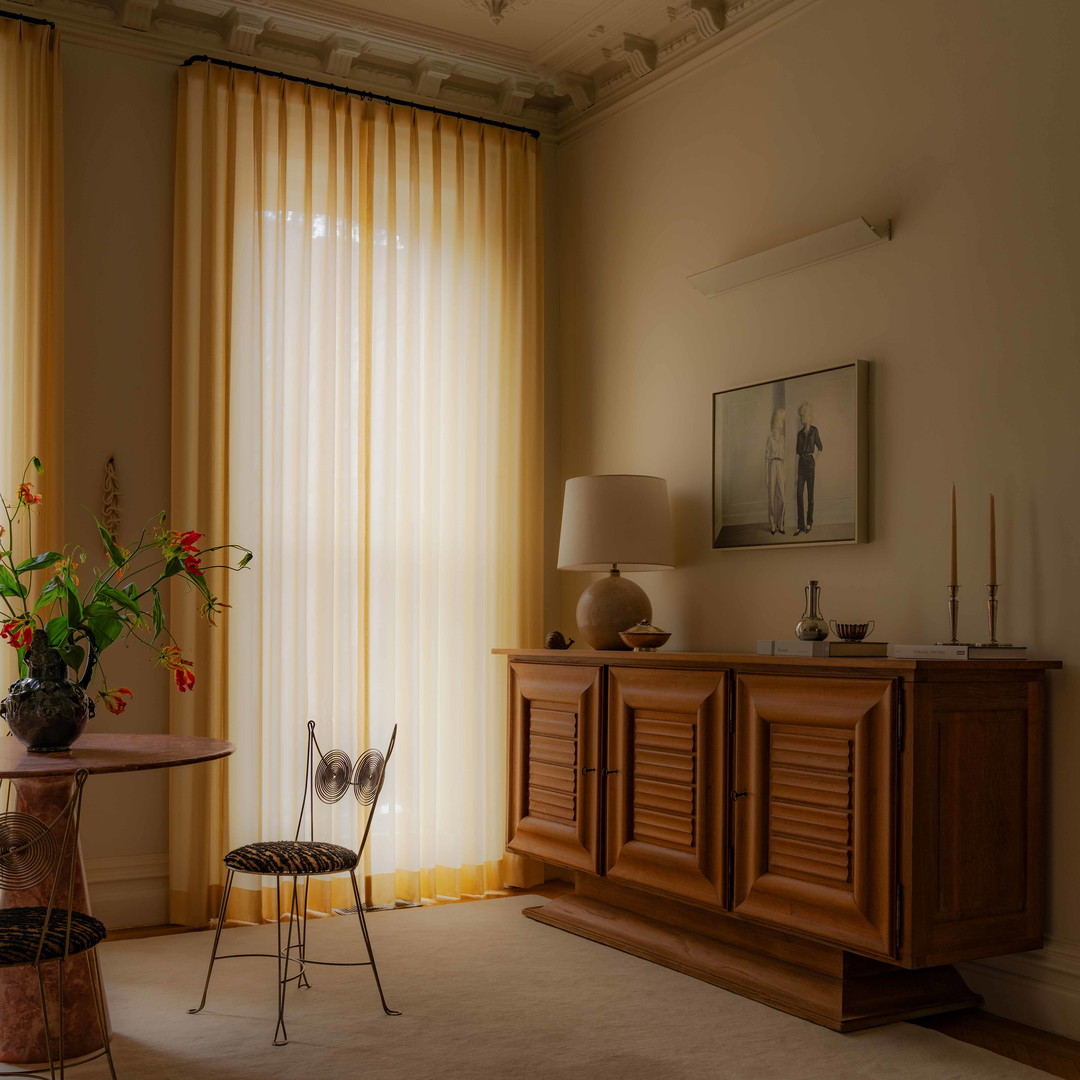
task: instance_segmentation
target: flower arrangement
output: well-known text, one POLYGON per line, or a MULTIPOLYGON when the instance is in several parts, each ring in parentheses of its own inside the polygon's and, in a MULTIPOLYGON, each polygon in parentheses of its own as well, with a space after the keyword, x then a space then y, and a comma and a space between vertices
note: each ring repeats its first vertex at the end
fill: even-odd
POLYGON ((39 475, 44 469, 36 456, 28 463, 12 504, 0 496, 7 525, 0 527, 0 603, 3 607, 0 638, 18 651, 21 675, 26 675, 25 655, 35 628, 41 628, 85 691, 96 676, 100 683, 97 695, 112 714, 123 713, 133 694, 126 686, 109 686, 100 657, 118 638, 134 638, 149 647, 152 659, 170 672, 180 693, 193 689, 196 680, 192 664, 165 625, 160 588, 169 579, 183 580, 199 594, 201 614, 214 624, 214 615, 226 607, 209 589, 204 573, 211 569, 242 570, 250 561, 253 553, 237 544, 198 547, 204 535, 192 530, 178 531, 167 528, 164 511, 145 525, 137 542, 128 548, 120 546, 97 518, 93 517, 103 543, 106 564, 92 570, 92 579, 82 588, 78 574, 87 557, 80 546, 67 546, 61 551, 32 551, 32 514, 43 497, 26 478, 31 466, 39 475), (16 560, 14 534, 19 523, 25 524, 26 558, 16 560), (218 552, 241 552, 235 566, 228 555, 220 562, 204 562, 218 552))

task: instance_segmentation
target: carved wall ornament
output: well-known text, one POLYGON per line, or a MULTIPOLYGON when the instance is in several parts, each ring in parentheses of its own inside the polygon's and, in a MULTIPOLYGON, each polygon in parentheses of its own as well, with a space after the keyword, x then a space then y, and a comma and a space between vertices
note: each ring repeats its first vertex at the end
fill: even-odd
POLYGON ((114 457, 110 456, 105 464, 103 478, 101 522, 108 532, 113 541, 117 542, 120 526, 120 493, 118 475, 114 457))
POLYGON ((498 25, 506 14, 516 9, 526 6, 532 0, 460 0, 466 6, 487 13, 492 23, 498 25))

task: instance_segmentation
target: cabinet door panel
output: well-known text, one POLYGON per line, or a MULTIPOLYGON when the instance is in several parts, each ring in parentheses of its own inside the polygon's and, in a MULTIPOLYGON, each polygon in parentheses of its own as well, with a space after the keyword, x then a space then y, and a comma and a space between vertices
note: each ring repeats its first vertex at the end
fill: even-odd
POLYGON ((895 919, 895 684, 889 680, 764 676, 739 676, 737 685, 735 779, 736 790, 734 911, 783 927, 808 933, 874 956, 893 956, 895 919))
POLYGON ((728 789, 724 778, 726 673, 613 667, 609 670, 607 767, 616 771, 608 777, 606 873, 611 878, 714 906, 722 906, 725 893, 724 831, 728 789))
POLYGON ((598 749, 602 676, 600 668, 511 663, 510 668, 510 772, 508 845, 509 850, 577 870, 599 873, 599 816, 598 749))

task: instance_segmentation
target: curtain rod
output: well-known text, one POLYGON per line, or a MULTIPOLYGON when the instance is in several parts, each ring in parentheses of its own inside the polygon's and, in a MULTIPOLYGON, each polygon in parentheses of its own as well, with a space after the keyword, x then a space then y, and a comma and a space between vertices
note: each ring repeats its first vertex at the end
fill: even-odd
POLYGON ((182 66, 205 62, 233 69, 274 77, 309 86, 331 90, 369 100, 407 107, 436 114, 524 133, 536 139, 540 139, 540 131, 517 125, 395 98, 365 90, 361 90, 317 80, 204 55, 190 57, 182 66))
POLYGON ((56 27, 54 23, 45 19, 30 16, 20 13, 0 9, 0 17, 21 21, 37 25, 44 25, 55 31, 56 27))

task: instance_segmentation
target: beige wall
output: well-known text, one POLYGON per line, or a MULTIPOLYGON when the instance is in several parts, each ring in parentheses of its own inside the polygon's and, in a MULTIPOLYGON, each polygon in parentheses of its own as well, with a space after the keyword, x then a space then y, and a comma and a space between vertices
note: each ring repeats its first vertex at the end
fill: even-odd
MULTIPOLYGON (((1064 657, 1066 669, 1052 675, 1050 957, 1036 956, 1007 982, 977 971, 996 1007, 1080 1038, 1080 783, 1080 650, 1075 631, 1080 588, 1080 505, 1072 482, 1078 463, 1080 228, 1074 206, 1080 180, 1078 120, 1080 8, 1063 0, 1043 0, 1020 11, 1008 0, 818 0, 766 32, 588 126, 560 150, 561 473, 646 472, 668 477, 675 520, 678 569, 636 577, 651 594, 656 624, 672 630, 671 649, 753 650, 757 638, 791 637, 809 577, 821 579, 826 616, 876 618, 880 640, 932 641, 943 635, 949 484, 955 479, 959 498, 962 636, 982 637, 988 491, 997 494, 1003 633, 1039 655, 1064 657), (715 551, 710 548, 711 394, 718 390, 855 360, 872 360, 872 544, 811 549, 715 551), (687 276, 858 216, 895 220, 894 242, 708 300, 688 285, 687 276), (1073 1003, 1044 992, 1043 966, 1055 962, 1073 1003)), ((591 577, 550 571, 562 596, 562 629, 572 629, 575 598, 591 577)))
MULTIPOLYGON (((100 515, 103 467, 110 454, 117 460, 122 498, 121 540, 166 506, 168 497, 172 198, 175 119, 175 67, 65 43, 63 48, 65 188, 66 437, 65 450, 67 534, 94 557, 101 547, 85 507, 100 515)), ((96 777, 88 788, 84 845, 96 907, 109 921, 125 923, 131 905, 119 897, 142 896, 140 922, 165 921, 160 857, 167 849, 165 774, 159 772, 96 777)), ((128 685, 135 695, 126 713, 116 718, 100 707, 93 726, 100 731, 166 731, 168 682, 164 672, 148 663, 149 651, 137 644, 118 643, 104 655, 111 685, 128 685)))

